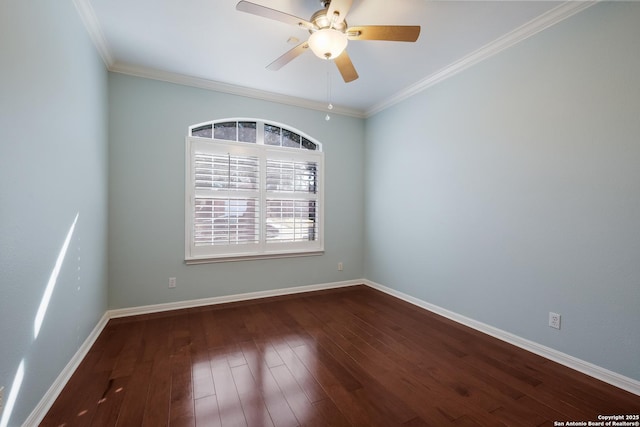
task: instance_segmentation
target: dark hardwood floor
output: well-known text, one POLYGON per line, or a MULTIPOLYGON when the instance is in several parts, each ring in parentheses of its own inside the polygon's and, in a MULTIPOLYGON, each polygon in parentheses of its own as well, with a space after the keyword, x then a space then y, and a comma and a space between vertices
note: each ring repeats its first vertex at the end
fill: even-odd
POLYGON ((294 426, 299 425, 322 426, 448 426, 553 426, 555 421, 598 421, 598 415, 640 414, 640 397, 619 389, 367 287, 355 287, 111 320, 50 410, 41 426, 294 426))

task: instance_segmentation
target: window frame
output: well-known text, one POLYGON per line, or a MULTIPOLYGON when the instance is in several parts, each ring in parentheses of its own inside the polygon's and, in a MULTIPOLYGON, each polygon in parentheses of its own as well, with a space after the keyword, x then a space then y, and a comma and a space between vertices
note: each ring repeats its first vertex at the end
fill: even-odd
POLYGON ((190 264, 210 263, 257 259, 294 257, 320 255, 324 253, 324 156, 321 143, 294 128, 279 123, 258 119, 230 118, 201 123, 190 126, 185 142, 185 263, 190 264), (195 172, 194 168, 196 152, 216 154, 245 155, 257 157, 259 162, 258 199, 259 211, 259 238, 257 244, 203 245, 197 246, 194 241, 194 214, 196 195, 195 172), (313 200, 318 204, 316 214, 317 239, 311 241, 291 242, 267 241, 267 200, 278 199, 277 195, 289 200, 313 200), (318 188, 314 196, 308 196, 312 193, 278 192, 268 191, 266 183, 266 165, 268 160, 302 162, 308 161, 317 163, 317 177, 316 184, 318 188), (193 130, 209 125, 234 121, 239 122, 256 122, 256 142, 240 142, 214 138, 213 131, 211 137, 191 136, 193 130), (297 148, 285 147, 265 144, 264 125, 281 127, 281 136, 285 131, 300 135, 301 146, 297 148), (305 148, 303 139, 314 144, 317 149, 311 150, 305 148))

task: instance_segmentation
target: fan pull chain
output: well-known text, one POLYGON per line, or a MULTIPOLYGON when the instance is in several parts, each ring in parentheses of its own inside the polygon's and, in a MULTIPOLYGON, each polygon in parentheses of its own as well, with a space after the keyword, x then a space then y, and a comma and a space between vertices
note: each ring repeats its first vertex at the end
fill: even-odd
MULTIPOLYGON (((327 63, 327 99, 328 107, 327 105, 328 110, 332 110, 333 109, 331 94, 331 75, 330 71, 329 64, 330 61, 326 61, 327 63)), ((324 120, 328 121, 331 119, 330 115, 327 113, 324 120)))

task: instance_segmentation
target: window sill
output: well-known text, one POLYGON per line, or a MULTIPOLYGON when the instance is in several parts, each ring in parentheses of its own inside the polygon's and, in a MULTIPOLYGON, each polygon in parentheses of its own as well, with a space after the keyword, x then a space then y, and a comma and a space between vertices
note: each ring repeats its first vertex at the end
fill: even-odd
POLYGON ((223 256, 213 257, 191 258, 185 259, 185 264, 190 265, 213 263, 232 262, 241 261, 269 259, 303 257, 323 255, 325 251, 321 250, 319 251, 287 253, 270 254, 250 255, 241 255, 223 256))

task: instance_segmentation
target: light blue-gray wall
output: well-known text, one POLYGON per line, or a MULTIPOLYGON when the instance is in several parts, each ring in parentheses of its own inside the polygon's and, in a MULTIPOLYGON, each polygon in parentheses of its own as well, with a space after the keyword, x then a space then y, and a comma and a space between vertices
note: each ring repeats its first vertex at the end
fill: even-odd
POLYGON ((603 2, 367 120, 366 125, 366 235, 365 278, 640 381, 640 54, 640 3, 603 2), (562 314, 561 331, 546 326, 550 310, 562 314))
POLYGON ((321 112, 107 72, 70 2, 51 4, 11 0, 0 3, 0 337, 0 386, 5 386, 5 401, 19 391, 8 425, 20 425, 30 414, 107 309, 129 307, 365 278, 636 379, 640 379, 640 311, 640 57, 636 54, 640 33, 640 4, 618 2, 600 4, 367 120, 335 115, 328 123, 321 112), (326 159, 325 254, 321 256, 185 266, 184 261, 184 137, 190 124, 234 116, 259 118, 287 124, 323 143, 326 159), (48 287, 52 292, 37 337, 33 327, 48 287), (563 314, 561 331, 546 327, 549 310, 563 314), (22 365, 24 376, 18 389, 11 386, 22 365), (178 287, 169 291, 167 277, 177 277, 178 287), (344 262, 344 272, 337 272, 337 262, 344 262), (68 235, 70 245, 60 255, 68 235), (57 260, 61 269, 54 280, 57 260))
POLYGON ((71 1, 47 2, 9 0, 0 2, 0 343, 0 385, 5 387, 2 425, 19 426, 30 414, 104 314, 107 306, 107 99, 107 73, 71 1), (13 410, 7 405, 12 394, 16 396, 13 410), (42 319, 41 327, 35 331, 39 311, 42 319), (47 287, 51 295, 48 305, 44 303, 47 287), (22 382, 14 380, 19 372, 23 372, 22 382), (67 235, 69 243, 66 252, 62 251, 67 235), (57 277, 54 272, 58 258, 60 266, 57 277))
POLYGON ((363 278, 364 119, 335 115, 327 122, 322 112, 152 80, 111 73, 109 77, 110 146, 109 153, 109 304, 112 309, 278 289, 296 286, 328 283, 363 278), (258 118, 285 124, 322 142, 325 155, 325 255, 318 256, 191 265, 184 264, 185 138, 190 125, 206 121, 234 117, 258 118), (177 288, 168 290, 168 277, 177 277, 177 288), (344 271, 337 271, 338 262, 344 262, 344 271))

